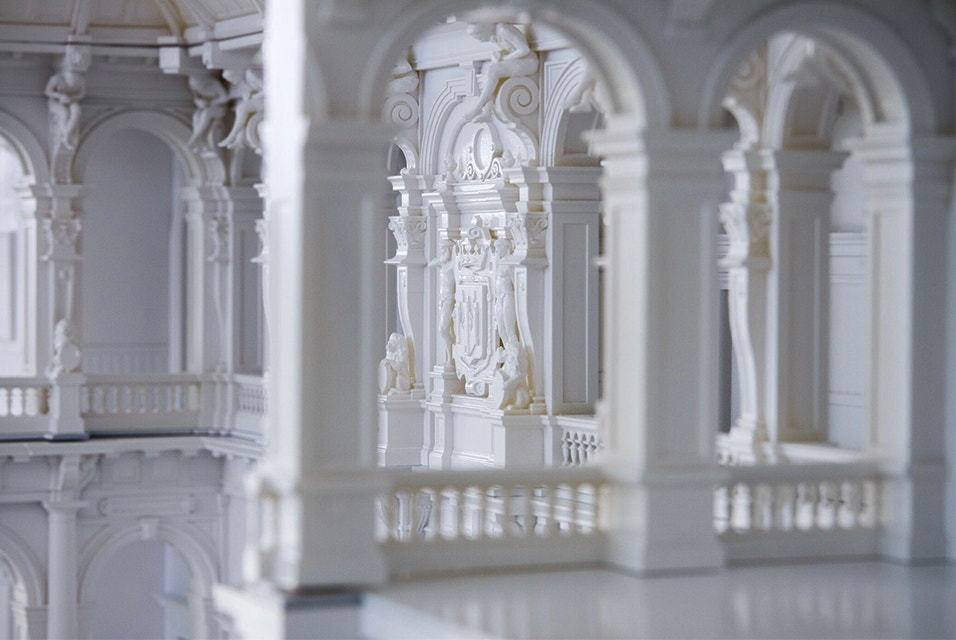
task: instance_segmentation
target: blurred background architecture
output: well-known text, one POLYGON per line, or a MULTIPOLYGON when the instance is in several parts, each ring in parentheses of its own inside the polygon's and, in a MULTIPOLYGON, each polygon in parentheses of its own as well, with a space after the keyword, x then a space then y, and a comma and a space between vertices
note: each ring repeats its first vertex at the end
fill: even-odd
MULTIPOLYGON (((728 569, 745 564, 860 559, 919 565, 941 604, 956 588, 956 488, 956 225, 954 215, 956 3, 946 0, 510 0, 0 0, 0 637, 186 638, 630 635, 774 635, 773 621, 761 615, 735 626, 694 627, 666 585, 698 594, 701 611, 724 621, 727 590, 774 583, 774 567, 728 569), (658 582, 640 576, 717 572, 712 581, 658 582), (675 627, 640 622, 642 606, 674 614, 675 627), (481 599, 512 585, 538 598, 481 599), (603 584, 633 595, 631 612, 603 584)), ((843 627, 789 626, 802 631, 864 636, 956 633, 951 612, 883 594, 848 604, 827 588, 843 627), (897 627, 884 607, 919 625, 897 627)), ((845 569, 860 584, 900 585, 899 568, 870 563, 845 569)), ((807 565, 792 575, 794 594, 807 594, 815 578, 835 580, 832 567, 807 565)), ((829 608, 817 602, 810 615, 826 622, 829 608)), ((770 588, 768 611, 784 596, 770 588)))

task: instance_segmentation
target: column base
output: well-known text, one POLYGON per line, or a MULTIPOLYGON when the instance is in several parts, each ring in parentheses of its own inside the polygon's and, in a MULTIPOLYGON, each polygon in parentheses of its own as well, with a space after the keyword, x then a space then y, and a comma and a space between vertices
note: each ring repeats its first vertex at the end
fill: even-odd
POLYGON ((379 427, 379 439, 377 453, 377 465, 385 467, 405 467, 421 465, 422 447, 423 449, 424 413, 421 400, 408 395, 380 395, 378 399, 379 427))
POLYGON ((670 473, 645 471, 641 473, 619 469, 617 474, 609 468, 612 476, 620 476, 608 488, 608 499, 602 511, 606 532, 605 561, 610 565, 631 573, 644 574, 695 571, 713 571, 724 567, 726 553, 713 528, 713 488, 724 475, 716 466, 670 473))
POLYGON ((743 466, 759 464, 779 464, 787 461, 778 442, 769 441, 765 432, 765 428, 754 428, 735 425, 728 434, 719 434, 716 441, 717 457, 720 464, 732 466, 739 465, 743 466))

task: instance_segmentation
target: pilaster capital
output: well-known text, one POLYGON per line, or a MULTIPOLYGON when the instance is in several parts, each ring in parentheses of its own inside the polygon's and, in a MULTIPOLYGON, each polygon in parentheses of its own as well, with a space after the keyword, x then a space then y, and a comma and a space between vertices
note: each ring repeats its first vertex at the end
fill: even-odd
POLYGON ((387 264, 420 265, 426 264, 424 252, 425 246, 425 237, 428 225, 428 219, 424 216, 390 216, 388 228, 392 231, 396 241, 397 249, 394 257, 386 261, 387 264))
POLYGON ((726 229, 730 244, 727 255, 721 260, 721 266, 729 268, 738 267, 769 268, 769 232, 772 220, 772 207, 767 204, 747 204, 732 202, 720 205, 720 220, 726 229))

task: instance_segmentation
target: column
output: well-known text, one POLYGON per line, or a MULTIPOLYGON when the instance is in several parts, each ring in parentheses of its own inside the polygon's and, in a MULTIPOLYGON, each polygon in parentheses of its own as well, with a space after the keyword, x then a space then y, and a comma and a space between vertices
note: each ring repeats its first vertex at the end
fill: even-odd
POLYGON ((395 267, 397 303, 401 332, 389 336, 384 360, 380 363, 378 396, 379 424, 377 463, 381 466, 418 466, 422 464, 425 422, 422 401, 425 397, 424 363, 431 354, 430 336, 425 331, 426 300, 425 296, 426 250, 428 235, 428 219, 424 214, 422 195, 431 181, 405 169, 402 174, 388 178, 401 200, 397 216, 390 216, 388 226, 396 240, 396 254, 384 263, 395 267), (392 347, 398 343, 404 343, 404 358, 392 347), (407 382, 393 379, 398 375, 407 376, 407 382))
POLYGON ((230 406, 228 380, 233 358, 232 329, 232 284, 231 273, 234 228, 231 203, 228 190, 224 186, 208 185, 183 188, 182 193, 187 203, 186 219, 187 235, 186 321, 186 370, 201 376, 200 425, 205 428, 224 429, 230 406))
POLYGON ((80 185, 48 185, 43 191, 50 203, 50 215, 39 221, 45 247, 41 259, 46 263, 48 326, 53 328, 50 356, 46 366, 46 374, 52 383, 50 402, 50 437, 54 439, 75 439, 85 437, 81 409, 81 391, 84 380, 82 373, 82 354, 77 307, 81 257, 77 250, 82 225, 73 205, 80 192, 80 185))
POLYGON ((829 404, 828 366, 829 342, 829 259, 830 212, 834 195, 830 185, 832 173, 841 167, 848 154, 826 150, 785 150, 774 153, 779 184, 778 213, 771 230, 774 261, 771 286, 776 304, 767 310, 770 329, 770 352, 775 354, 776 371, 767 370, 771 378, 768 391, 775 400, 767 403, 777 409, 770 419, 771 437, 777 441, 826 441, 829 404))
POLYGON ((48 514, 47 591, 48 602, 47 633, 50 639, 70 639, 79 637, 78 604, 78 549, 77 512, 87 504, 79 499, 83 489, 92 477, 96 467, 97 456, 69 455, 51 459, 51 487, 50 498, 42 503, 48 514))
POLYGON ((43 503, 48 513, 49 540, 48 571, 48 616, 47 629, 48 637, 52 639, 66 639, 79 637, 78 618, 77 513, 84 505, 83 501, 66 501, 47 501, 43 503))
POLYGON ((883 518, 882 554, 906 562, 938 559, 946 556, 946 465, 946 436, 945 431, 947 362, 944 348, 946 330, 945 279, 938 275, 946 271, 946 237, 952 214, 953 161, 956 156, 956 141, 951 137, 912 137, 909 147, 892 138, 873 136, 855 143, 851 150, 865 161, 864 176, 865 203, 869 221, 872 264, 870 435, 871 449, 886 461, 882 502, 883 518))
POLYGON ((769 395, 768 386, 774 382, 776 370, 776 352, 771 353, 770 346, 768 309, 776 309, 776 299, 772 297, 768 281, 772 265, 770 231, 774 223, 777 184, 773 152, 765 148, 751 151, 735 150, 724 153, 722 157, 725 170, 733 176, 734 184, 730 202, 720 205, 720 218, 727 232, 730 244, 722 265, 728 269, 728 303, 732 343, 738 371, 740 413, 726 440, 722 439, 722 457, 734 463, 750 464, 775 460, 780 454, 772 444, 770 420, 774 410, 768 406, 769 395))
POLYGON ((717 427, 717 203, 724 185, 719 155, 733 144, 733 135, 676 130, 647 137, 646 148, 638 123, 611 117, 606 131, 595 136, 593 147, 604 159, 603 189, 605 212, 605 316, 604 320, 605 390, 599 415, 608 449, 605 466, 613 479, 607 502, 602 505, 603 525, 608 534, 607 562, 633 571, 644 572, 722 566, 724 553, 712 530, 713 487, 721 475, 713 454, 717 427))

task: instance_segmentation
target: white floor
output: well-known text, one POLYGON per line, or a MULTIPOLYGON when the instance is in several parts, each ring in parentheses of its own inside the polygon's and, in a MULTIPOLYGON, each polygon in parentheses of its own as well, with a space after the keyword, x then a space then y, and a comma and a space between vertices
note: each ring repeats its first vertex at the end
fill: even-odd
POLYGON ((601 570, 486 575, 425 580, 394 584, 366 598, 364 632, 372 637, 434 637, 575 638, 956 638, 956 565, 911 567, 873 562, 738 567, 713 575, 638 578, 601 570))

